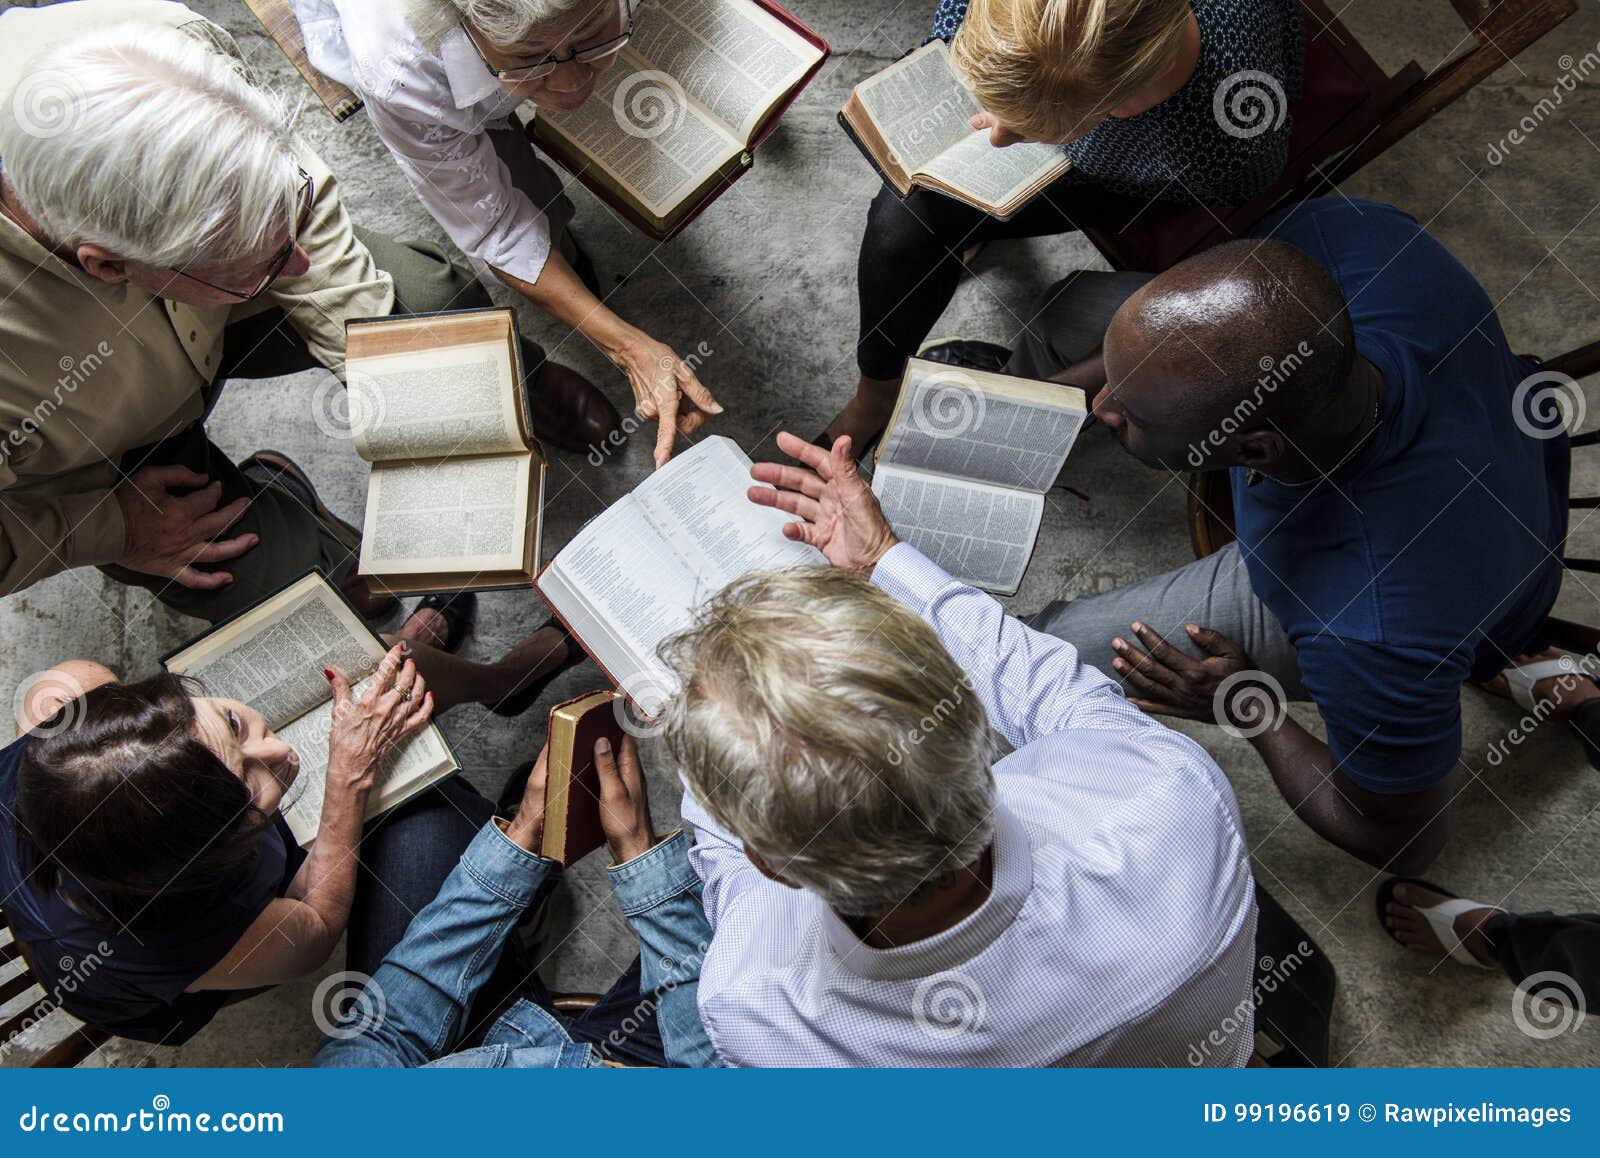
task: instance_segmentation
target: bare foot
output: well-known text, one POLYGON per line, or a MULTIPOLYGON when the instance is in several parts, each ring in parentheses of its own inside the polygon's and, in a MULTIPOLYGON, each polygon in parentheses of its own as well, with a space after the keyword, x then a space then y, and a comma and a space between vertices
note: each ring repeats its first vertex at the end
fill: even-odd
MULTIPOLYGON (((1577 659, 1562 650, 1552 647, 1536 654, 1525 654, 1514 657, 1510 666, 1521 668, 1536 662, 1567 659, 1571 662, 1571 672, 1538 680, 1533 687, 1534 703, 1549 705, 1545 710, 1549 716, 1559 719, 1567 717, 1582 701, 1600 698, 1600 689, 1584 672, 1577 659)), ((1503 672, 1480 685, 1484 690, 1507 699, 1512 698, 1503 672)))
MULTIPOLYGON (((1395 887, 1393 897, 1387 907, 1385 923, 1399 942, 1410 950, 1437 958, 1444 956, 1448 952, 1417 907, 1431 907, 1450 899, 1436 891, 1411 884, 1400 884, 1395 887)), ((1454 932, 1474 958, 1485 965, 1495 965, 1489 943, 1481 927, 1489 919, 1501 911, 1495 907, 1486 906, 1466 911, 1456 916, 1453 923, 1454 932)))
POLYGON ((572 645, 567 634, 559 627, 551 626, 539 629, 514 645, 494 666, 502 670, 507 678, 507 695, 513 694, 517 689, 555 669, 569 657, 572 645))

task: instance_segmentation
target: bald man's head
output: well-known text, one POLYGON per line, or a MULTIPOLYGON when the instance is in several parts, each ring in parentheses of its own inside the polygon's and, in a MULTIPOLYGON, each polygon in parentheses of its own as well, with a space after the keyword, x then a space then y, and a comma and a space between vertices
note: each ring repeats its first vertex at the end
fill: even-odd
POLYGON ((1301 250, 1271 240, 1243 240, 1217 246, 1183 262, 1148 282, 1119 309, 1107 332, 1104 349, 1107 386, 1096 401, 1096 411, 1133 455, 1150 465, 1175 469, 1228 466, 1247 458, 1254 465, 1265 447, 1247 442, 1295 440, 1349 390, 1355 354, 1349 317, 1342 295, 1328 271, 1301 250))

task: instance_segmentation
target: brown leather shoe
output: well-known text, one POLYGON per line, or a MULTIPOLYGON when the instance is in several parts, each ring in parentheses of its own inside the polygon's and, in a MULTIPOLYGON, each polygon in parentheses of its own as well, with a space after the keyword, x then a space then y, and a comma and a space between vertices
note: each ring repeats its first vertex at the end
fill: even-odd
POLYGON ((553 362, 546 362, 528 389, 529 410, 535 431, 542 441, 581 455, 604 445, 621 424, 620 413, 601 391, 578 372, 553 362))

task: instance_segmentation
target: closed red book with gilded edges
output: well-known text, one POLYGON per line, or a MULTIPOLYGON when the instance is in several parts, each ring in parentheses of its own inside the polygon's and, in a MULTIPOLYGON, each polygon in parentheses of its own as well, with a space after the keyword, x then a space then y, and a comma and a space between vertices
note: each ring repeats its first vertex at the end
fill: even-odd
POLYGON ((609 739, 614 753, 620 751, 623 735, 617 692, 596 691, 559 704, 550 711, 548 731, 547 783, 545 797, 545 820, 540 854, 569 866, 606 843, 600 816, 600 790, 594 759, 595 742, 602 737, 609 739))

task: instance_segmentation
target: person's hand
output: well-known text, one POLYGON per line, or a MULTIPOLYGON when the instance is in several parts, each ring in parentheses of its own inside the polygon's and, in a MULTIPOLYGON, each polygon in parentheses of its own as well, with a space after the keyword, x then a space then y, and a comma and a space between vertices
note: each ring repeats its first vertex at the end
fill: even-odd
POLYGON ((986 112, 981 112, 972 116, 968 122, 974 130, 988 131, 991 145, 997 148, 1003 148, 1013 144, 1023 142, 1025 138, 1002 125, 994 115, 986 112))
POLYGON ((1260 712, 1258 698, 1247 695, 1218 695, 1219 688, 1232 676, 1253 670, 1253 662, 1239 645, 1211 629, 1189 624, 1185 629, 1204 656, 1196 660, 1167 642, 1149 626, 1136 620, 1130 627, 1143 648, 1121 637, 1113 639, 1114 669, 1137 693, 1129 701, 1147 712, 1226 725, 1242 731, 1256 728, 1261 721, 1236 718, 1240 710, 1260 712))
POLYGON ((194 564, 214 564, 238 558, 260 542, 254 533, 219 539, 244 513, 250 501, 244 497, 218 509, 222 485, 181 466, 156 466, 142 469, 113 489, 122 513, 125 531, 123 552, 115 563, 132 571, 165 577, 185 587, 203 590, 219 590, 234 581, 227 571, 199 571, 194 564), (193 490, 189 495, 172 495, 173 489, 193 490))
POLYGON ((399 643, 388 651, 376 670, 373 680, 360 702, 353 699, 350 684, 341 671, 325 669, 333 694, 332 720, 329 735, 326 798, 342 795, 364 796, 372 788, 384 756, 403 739, 424 727, 432 717, 433 697, 411 659, 402 660, 404 645, 399 643))
POLYGON ((596 741, 594 753, 600 791, 600 817, 613 865, 621 864, 652 849, 657 842, 650 815, 647 792, 636 743, 632 736, 624 736, 620 753, 614 753, 609 740, 603 736, 596 741))
POLYGON ((628 339, 609 355, 628 378, 636 399, 635 412, 642 419, 659 421, 654 457, 657 468, 669 461, 677 435, 687 436, 702 426, 710 415, 723 413, 723 408, 700 382, 693 369, 676 355, 672 348, 634 329, 628 339))
POLYGON ((877 498, 861 476, 851 451, 850 436, 836 438, 831 453, 784 431, 777 438, 778 449, 804 464, 803 468, 774 463, 756 463, 750 472, 753 478, 772 487, 751 487, 747 493, 750 501, 798 515, 802 521, 785 524, 784 533, 789 538, 814 545, 833 563, 868 575, 880 559, 899 541, 883 514, 877 498))
POLYGON ((506 826, 505 835, 523 850, 537 855, 542 842, 545 817, 545 807, 548 772, 548 757, 549 747, 547 743, 540 753, 526 782, 522 799, 515 815, 506 826))

